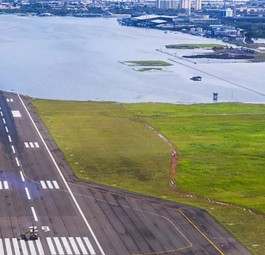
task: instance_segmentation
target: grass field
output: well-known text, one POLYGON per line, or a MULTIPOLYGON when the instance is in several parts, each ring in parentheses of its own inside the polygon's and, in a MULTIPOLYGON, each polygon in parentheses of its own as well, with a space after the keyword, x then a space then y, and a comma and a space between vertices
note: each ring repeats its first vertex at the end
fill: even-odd
POLYGON ((265 155, 264 151, 265 139, 265 105, 226 104, 192 105, 187 106, 164 104, 130 104, 83 102, 73 102, 33 100, 33 103, 78 177, 104 184, 151 195, 204 208, 216 218, 244 244, 255 254, 263 255, 265 248, 265 219, 259 215, 253 214, 243 208, 250 208, 265 214, 265 155), (234 204, 240 207, 216 205, 199 198, 188 198, 169 191, 168 184, 170 156, 172 148, 144 125, 146 121, 170 140, 177 147, 179 164, 177 169, 176 180, 177 187, 184 192, 195 194, 234 204))

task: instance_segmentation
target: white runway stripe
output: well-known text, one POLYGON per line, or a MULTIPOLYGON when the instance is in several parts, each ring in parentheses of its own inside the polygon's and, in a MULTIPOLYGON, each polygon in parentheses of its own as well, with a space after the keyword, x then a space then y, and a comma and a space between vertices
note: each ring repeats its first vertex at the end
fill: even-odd
POLYGON ((52 181, 53 185, 54 185, 55 189, 59 189, 59 185, 58 185, 57 181, 52 181))
POLYGON ((28 148, 40 148, 39 144, 37 143, 39 142, 24 142, 25 147, 28 148))
POLYGON ((9 189, 9 185, 7 181, 2 181, 4 182, 0 181, 0 189, 4 189, 8 190, 9 189))
POLYGON ((39 239, 34 242, 36 242, 37 248, 39 252, 38 254, 41 255, 45 255, 42 245, 39 239))
POLYGON ((59 239, 58 237, 54 237, 54 241, 57 249, 59 253, 59 255, 64 255, 64 252, 59 239))
POLYGON ((7 125, 6 127, 5 125, 5 129, 8 134, 9 132, 7 125))
POLYGON ((88 248, 91 255, 96 255, 95 251, 92 246, 88 238, 89 237, 85 237, 83 238, 88 248))
POLYGON ((37 255, 34 245, 34 242, 30 241, 28 243, 30 251, 30 254, 33 255, 37 255))
POLYGON ((20 173, 20 175, 23 182, 25 182, 25 179, 23 174, 21 170, 20 173))
POLYGON ((6 122, 4 118, 2 119, 4 124, 6 124, 6 122))
POLYGON ((12 238, 13 245, 15 254, 17 255, 21 255, 20 250, 18 243, 18 242, 17 238, 12 238))
POLYGON ((27 187, 25 187, 25 190, 28 200, 31 200, 31 197, 29 191, 27 187))
POLYGON ((43 189, 47 189, 46 183, 42 180, 40 182, 43 189))
POLYGON ((57 254, 54 247, 52 240, 50 237, 48 237, 46 238, 51 254, 52 255, 57 255, 57 254))
POLYGON ((0 254, 4 254, 4 250, 3 243, 2 239, 0 239, 0 254))
POLYGON ((80 248, 83 255, 88 255, 88 253, 80 237, 76 237, 77 242, 80 248))
POLYGON ((57 189, 61 189, 60 188, 57 181, 55 180, 51 181, 49 180, 43 181, 45 180, 41 180, 40 183, 43 189, 55 189, 53 188, 57 189))
POLYGON ((1 111, 0 113, 3 118, 3 112, 1 111))
MULTIPOLYGON (((46 237, 46 241, 49 248, 49 255, 96 255, 96 254, 88 238, 89 237, 46 237)), ((42 243, 45 239, 40 239, 33 241, 18 240, 17 238, 0 238, 0 255, 45 255, 48 251, 45 253, 43 248, 42 243)))
POLYGON ((75 255, 80 255, 80 253, 77 246, 73 237, 69 237, 69 240, 73 249, 75 255))
POLYGON ((9 142, 12 143, 12 140, 10 135, 8 135, 9 142))
POLYGON ((47 184, 49 189, 53 189, 53 185, 52 185, 51 181, 47 181, 47 184))
POLYGON ((17 157, 15 157, 15 159, 18 167, 19 165, 20 167, 20 165, 19 161, 17 157))
POLYGON ((9 186, 7 181, 3 181, 4 187, 4 189, 9 189, 9 186))
POLYGON ((11 253, 13 253, 11 248, 11 244, 9 238, 6 238, 4 239, 7 252, 7 255, 14 255, 11 253))
POLYGON ((66 254, 69 255, 73 255, 72 251, 69 244, 68 243, 67 238, 66 237, 62 237, 61 239, 63 243, 65 250, 66 250, 66 254))
POLYGON ((11 145, 12 150, 14 154, 16 153, 15 149, 13 145, 11 145))
POLYGON ((39 221, 38 220, 34 207, 31 207, 32 213, 35 221, 39 221))
POLYGON ((28 255, 27 246, 26 245, 26 241, 22 240, 20 240, 20 243, 22 250, 23 255, 28 255))

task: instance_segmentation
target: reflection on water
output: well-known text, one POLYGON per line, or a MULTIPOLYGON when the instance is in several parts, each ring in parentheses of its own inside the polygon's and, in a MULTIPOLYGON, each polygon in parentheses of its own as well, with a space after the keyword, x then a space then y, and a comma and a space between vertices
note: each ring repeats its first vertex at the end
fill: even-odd
POLYGON ((265 77, 263 72, 265 64, 235 63, 200 63, 196 64, 177 58, 180 52, 168 52, 172 54, 176 53, 172 67, 166 67, 164 71, 140 72, 134 71, 131 67, 121 64, 120 61, 141 60, 161 60, 168 61, 174 57, 156 50, 164 49, 165 44, 188 43, 211 43, 215 41, 179 33, 164 33, 158 30, 149 30, 120 26, 115 19, 93 18, 88 19, 52 17, 47 18, 33 17, 21 17, 10 15, 0 15, 0 22, 1 37, 0 42, 0 90, 14 91, 34 97, 54 99, 85 100, 98 100, 128 102, 164 102, 177 103, 212 102, 212 92, 218 92, 219 101, 234 101, 263 103, 265 99, 265 89, 262 81, 265 77), (202 81, 196 82, 189 79, 198 75, 202 76, 202 81))

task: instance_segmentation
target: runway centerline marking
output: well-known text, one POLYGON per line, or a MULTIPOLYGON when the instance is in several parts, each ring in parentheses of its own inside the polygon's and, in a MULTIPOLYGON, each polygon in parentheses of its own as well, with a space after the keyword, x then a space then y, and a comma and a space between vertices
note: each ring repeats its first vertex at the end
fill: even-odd
POLYGON ((20 165, 19 161, 17 157, 15 157, 15 158, 18 168, 20 165))
POLYGON ((12 140, 10 135, 8 135, 9 142, 12 143, 12 140))
POLYGON ((54 158, 49 149, 46 143, 41 134, 27 108, 19 94, 17 94, 17 95, 21 102, 23 106, 38 134, 53 163, 68 191, 81 216, 90 232, 99 249, 102 254, 103 255, 105 255, 105 253, 102 248, 96 236, 84 214, 75 197, 67 182, 60 169, 54 158))
POLYGON ((15 149, 13 145, 11 145, 12 150, 14 154, 16 153, 15 149))
POLYGON ((35 221, 37 222, 38 220, 34 207, 31 207, 31 210, 35 221))
POLYGON ((4 118, 2 119, 4 124, 6 124, 6 122, 4 118))
POLYGON ((22 171, 20 171, 20 175, 23 182, 25 182, 25 179, 22 171))
POLYGON ((29 191, 27 187, 25 187, 25 190, 28 200, 31 200, 31 197, 29 191))
POLYGON ((9 130, 7 126, 5 126, 5 129, 8 134, 9 132, 9 130))

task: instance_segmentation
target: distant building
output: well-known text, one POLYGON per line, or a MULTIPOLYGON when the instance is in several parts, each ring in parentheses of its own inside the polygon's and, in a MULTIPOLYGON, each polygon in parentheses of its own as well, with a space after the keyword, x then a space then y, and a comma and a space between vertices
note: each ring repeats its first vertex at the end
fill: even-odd
POLYGON ((201 10, 202 6, 202 0, 195 0, 194 3, 194 9, 197 10, 201 10))
POLYGON ((157 7, 161 9, 176 9, 177 7, 177 0, 158 0, 157 3, 157 7))
POLYGON ((190 0, 180 0, 180 8, 183 9, 189 9, 190 7, 190 0))
POLYGON ((225 13, 225 17, 233 17, 233 10, 231 8, 227 8, 229 9, 226 9, 225 13))

